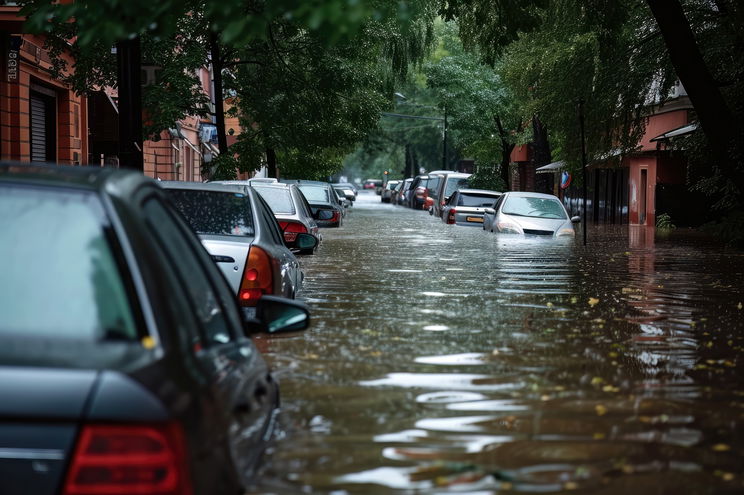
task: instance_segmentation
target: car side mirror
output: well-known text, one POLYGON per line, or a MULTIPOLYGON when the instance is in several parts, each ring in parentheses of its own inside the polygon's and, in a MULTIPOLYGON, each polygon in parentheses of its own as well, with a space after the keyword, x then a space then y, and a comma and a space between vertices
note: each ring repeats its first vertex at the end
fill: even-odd
POLYGON ((489 207, 484 209, 484 213, 491 215, 495 215, 495 209, 489 207))
POLYGON ((315 249, 318 243, 317 237, 307 233, 298 233, 295 240, 292 244, 292 247, 303 250, 308 250, 315 249))
POLYGON ((246 334, 264 333, 273 334, 301 331, 307 328, 310 322, 310 313, 308 307, 303 303, 293 300, 275 296, 264 295, 258 300, 255 310, 255 317, 251 318, 244 317, 243 321, 246 334))
POLYGON ((580 216, 574 216, 572 217, 571 218, 571 222, 574 223, 579 223, 581 220, 580 216))

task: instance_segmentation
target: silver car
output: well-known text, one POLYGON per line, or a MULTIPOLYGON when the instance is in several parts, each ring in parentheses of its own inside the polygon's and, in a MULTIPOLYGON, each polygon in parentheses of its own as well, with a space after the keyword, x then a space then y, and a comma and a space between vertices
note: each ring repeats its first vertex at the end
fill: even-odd
MULTIPOLYGON (((303 274, 296 256, 288 249, 274 214, 263 198, 251 186, 169 181, 160 181, 160 185, 165 189, 168 197, 185 218, 224 275, 243 307, 254 307, 259 299, 265 294, 294 298, 302 286, 303 274)), ((312 249, 318 242, 311 234, 297 233, 297 245, 299 249, 312 249)))
POLYGON ((432 207, 432 215, 442 218, 442 209, 454 191, 462 187, 466 187, 468 179, 471 174, 455 172, 449 172, 445 173, 441 173, 442 177, 438 184, 437 190, 432 195, 434 201, 432 207))
POLYGON ((556 196, 542 193, 513 191, 504 193, 492 208, 485 208, 483 229, 491 232, 526 235, 549 236, 572 236, 576 235, 572 224, 580 221, 578 216, 570 218, 564 206, 556 196))
POLYGON ((460 189, 452 193, 442 209, 442 221, 448 224, 454 224, 464 226, 471 226, 480 227, 483 223, 484 212, 486 208, 492 208, 502 193, 497 191, 477 189, 460 189))

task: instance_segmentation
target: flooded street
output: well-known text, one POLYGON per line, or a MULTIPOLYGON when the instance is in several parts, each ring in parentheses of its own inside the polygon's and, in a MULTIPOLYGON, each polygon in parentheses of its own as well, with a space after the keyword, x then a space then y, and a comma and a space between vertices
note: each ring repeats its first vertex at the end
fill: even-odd
POLYGON ((257 493, 548 493, 577 490, 586 493, 742 493, 744 486, 744 254, 713 245, 697 234, 676 231, 664 237, 644 228, 597 228, 589 230, 589 246, 582 246, 580 232, 575 240, 529 239, 485 233, 479 229, 447 225, 423 212, 379 203, 379 196, 361 193, 341 229, 324 229, 324 242, 317 255, 304 257, 305 285, 301 296, 311 308, 314 323, 304 334, 259 341, 280 382, 283 403, 278 437, 266 456, 257 493))

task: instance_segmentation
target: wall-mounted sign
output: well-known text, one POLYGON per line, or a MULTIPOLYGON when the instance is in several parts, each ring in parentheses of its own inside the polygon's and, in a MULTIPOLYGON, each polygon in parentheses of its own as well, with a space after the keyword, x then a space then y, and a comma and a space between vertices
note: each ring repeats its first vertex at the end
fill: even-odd
POLYGON ((570 186, 572 178, 571 174, 567 171, 563 171, 561 174, 561 179, 560 188, 562 189, 566 189, 570 186))
POLYGON ((7 82, 13 84, 17 84, 19 80, 20 51, 20 47, 22 43, 22 38, 19 36, 11 36, 9 39, 7 56, 6 61, 6 68, 7 82))

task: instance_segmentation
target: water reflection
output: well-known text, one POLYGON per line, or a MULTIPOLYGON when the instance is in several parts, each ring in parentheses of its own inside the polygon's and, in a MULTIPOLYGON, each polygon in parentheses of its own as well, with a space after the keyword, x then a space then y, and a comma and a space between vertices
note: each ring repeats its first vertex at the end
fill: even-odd
POLYGON ((579 489, 600 493, 741 493, 744 468, 744 387, 742 383, 742 316, 744 256, 710 244, 702 237, 682 232, 661 239, 650 229, 599 227, 591 230, 587 248, 572 240, 524 239, 445 225, 427 214, 381 204, 371 197, 360 196, 344 228, 328 232, 320 254, 302 259, 306 275, 304 297, 313 310, 314 328, 296 337, 272 341, 270 358, 281 382, 283 398, 282 434, 268 458, 256 493, 502 492, 509 491, 540 493, 579 489))

